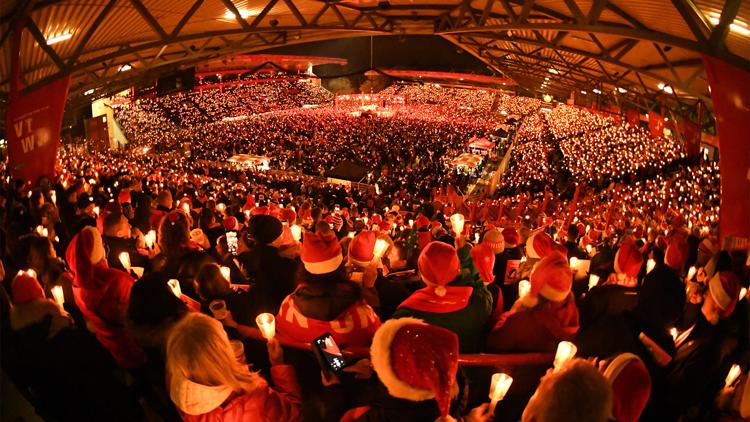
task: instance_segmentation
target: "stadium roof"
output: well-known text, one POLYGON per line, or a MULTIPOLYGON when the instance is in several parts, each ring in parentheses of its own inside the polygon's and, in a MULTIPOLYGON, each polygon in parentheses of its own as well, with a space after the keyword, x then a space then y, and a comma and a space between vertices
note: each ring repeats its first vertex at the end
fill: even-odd
POLYGON ((89 0, 18 0, 0 2, 0 92, 8 92, 12 45, 9 36, 14 22, 22 22, 21 53, 22 81, 29 90, 66 74, 72 74, 71 99, 93 89, 101 95, 119 90, 133 83, 221 57, 263 50, 276 46, 363 35, 434 34, 446 38, 527 89, 566 97, 571 93, 608 96, 615 102, 649 107, 654 104, 686 105, 701 100, 710 104, 710 94, 700 55, 712 55, 747 69, 750 65, 750 2, 739 0, 310 0, 89 0))

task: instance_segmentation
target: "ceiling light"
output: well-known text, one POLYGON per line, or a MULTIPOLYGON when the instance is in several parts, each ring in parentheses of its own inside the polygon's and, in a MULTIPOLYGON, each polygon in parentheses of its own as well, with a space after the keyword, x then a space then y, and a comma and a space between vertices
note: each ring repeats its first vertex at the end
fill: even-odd
POLYGON ((90 95, 94 93, 94 89, 93 88, 88 90, 83 93, 85 95, 90 95))
POLYGON ((663 91, 669 94, 673 94, 673 88, 670 86, 665 86, 663 89, 663 91))
MULTIPOLYGON (((238 11, 243 19, 246 19, 252 15, 251 11, 246 9, 238 9, 238 11)), ((234 12, 227 10, 223 16, 224 19, 236 19, 236 16, 234 12)))
POLYGON ((128 71, 132 69, 132 66, 129 64, 124 64, 119 68, 119 72, 121 72, 128 71))
POLYGON ((658 85, 657 84, 659 90, 663 90, 665 86, 666 85, 662 82, 659 82, 658 85))
POLYGON ((549 80, 549 77, 545 77, 544 80, 547 81, 549 80))
MULTIPOLYGON (((734 21, 738 23, 732 23, 729 25, 730 31, 735 32, 741 35, 746 36, 750 36, 750 29, 748 29, 746 25, 738 20, 734 21)), ((712 25, 717 26, 720 21, 720 15, 714 12, 710 12, 708 18, 712 25)))
POLYGON ((50 38, 49 37, 46 41, 47 45, 52 45, 69 39, 72 38, 73 34, 69 32, 50 38))
POLYGON ((626 89, 619 87, 617 87, 617 91, 620 93, 626 93, 627 91, 626 89))
POLYGON ((583 90, 581 90, 580 93, 584 95, 587 95, 587 91, 583 90))
POLYGON ((596 88, 594 88, 593 91, 595 94, 601 94, 601 90, 600 90, 596 88))
POLYGON ((559 74, 559 70, 558 72, 557 70, 553 68, 550 68, 548 69, 549 73, 556 74, 556 75, 559 74))

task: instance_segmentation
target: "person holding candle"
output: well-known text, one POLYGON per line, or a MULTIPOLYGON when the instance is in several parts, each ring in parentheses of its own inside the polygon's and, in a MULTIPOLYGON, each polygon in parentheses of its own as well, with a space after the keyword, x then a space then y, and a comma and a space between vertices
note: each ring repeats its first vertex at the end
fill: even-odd
POLYGON ((304 237, 301 252, 302 266, 298 272, 298 284, 296 289, 284 299, 276 316, 276 326, 279 339, 304 342, 308 342, 329 331, 337 343, 342 347, 368 347, 375 331, 380 325, 380 319, 364 299, 361 286, 350 281, 347 276, 339 241, 326 223, 322 222, 318 224, 317 232, 307 232, 304 237))
POLYGON ((176 210, 169 213, 162 219, 158 232, 158 244, 160 252, 154 260, 153 269, 161 271, 169 278, 180 279, 182 291, 191 296, 193 291, 192 282, 180 277, 180 271, 182 267, 199 261, 207 255, 200 246, 190 240, 189 230, 190 224, 187 216, 181 210, 176 210))
POLYGON ((255 293, 257 285, 251 285, 247 292, 240 289, 236 290, 231 288, 231 284, 224 276, 219 265, 214 263, 208 263, 200 268, 195 277, 194 284, 201 306, 201 311, 207 315, 211 315, 209 307, 210 303, 215 300, 223 300, 236 323, 250 327, 254 326, 255 316, 263 310, 264 306, 261 295, 255 293))
POLYGON ((535 265, 530 278, 531 288, 529 294, 518 299, 511 309, 502 316, 487 336, 487 350, 494 352, 535 352, 554 351, 559 341, 573 339, 579 327, 578 311, 571 291, 572 283, 572 274, 566 256, 558 252, 551 252, 535 265))
POLYGON ((162 189, 158 194, 156 204, 157 204, 156 208, 152 210, 149 220, 150 228, 155 229, 159 228, 163 219, 171 212, 173 205, 172 192, 168 189, 162 189))
POLYGON ((102 238, 107 252, 107 262, 110 267, 122 270, 126 270, 118 258, 122 252, 127 252, 130 258, 131 266, 140 267, 148 270, 150 266, 148 255, 143 253, 137 248, 136 239, 131 237, 131 227, 129 222, 125 215, 120 211, 114 211, 107 214, 103 219, 103 234, 102 238))
POLYGON ((125 316, 131 290, 134 280, 125 272, 107 267, 104 246, 99 232, 94 227, 87 227, 73 237, 66 254, 67 261, 74 274, 73 289, 76 304, 89 324, 94 328, 97 339, 112 355, 120 366, 130 369, 143 365, 145 358, 143 352, 125 328, 125 316))
POLYGON ((166 369, 169 394, 184 421, 203 421, 220 420, 230 422, 251 420, 281 422, 301 421, 301 392, 293 366, 284 364, 282 348, 275 339, 267 343, 268 354, 272 365, 270 372, 274 389, 256 372, 252 372, 237 359, 227 336, 219 322, 203 314, 193 313, 187 315, 173 328, 168 340, 166 369))
MULTIPOLYGON (((492 309, 492 297, 482 282, 474 279, 469 271, 461 268, 459 255, 454 247, 443 242, 435 241, 428 244, 419 255, 418 264, 420 278, 427 286, 411 294, 399 307, 392 318, 412 317, 421 319, 431 324, 446 328, 459 335, 460 350, 465 353, 480 351, 484 328, 492 309)), ((471 266, 471 256, 467 245, 466 250, 471 266)))

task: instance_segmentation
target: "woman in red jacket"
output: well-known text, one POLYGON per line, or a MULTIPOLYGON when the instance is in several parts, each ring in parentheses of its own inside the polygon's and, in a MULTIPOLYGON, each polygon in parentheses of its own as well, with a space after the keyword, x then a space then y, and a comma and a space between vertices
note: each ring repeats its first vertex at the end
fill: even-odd
POLYGON ((207 422, 212 421, 243 422, 262 421, 277 422, 301 420, 301 392, 292 366, 283 364, 283 355, 279 344, 275 339, 267 343, 271 365, 271 376, 275 390, 258 374, 250 371, 247 365, 240 361, 244 356, 237 357, 220 322, 202 314, 189 312, 173 329, 167 343, 167 377, 170 396, 185 421, 207 422))
POLYGON ((554 352, 559 341, 571 339, 577 333, 579 326, 578 312, 571 289, 572 285, 572 273, 566 257, 558 252, 552 252, 535 265, 530 278, 530 292, 516 302, 511 309, 503 315, 487 337, 487 351, 498 353, 554 352))

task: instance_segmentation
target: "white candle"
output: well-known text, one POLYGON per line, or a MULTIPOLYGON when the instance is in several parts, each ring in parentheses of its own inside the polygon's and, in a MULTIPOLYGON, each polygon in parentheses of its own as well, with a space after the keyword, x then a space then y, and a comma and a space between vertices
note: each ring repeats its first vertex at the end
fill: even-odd
POLYGON ((475 233, 475 243, 478 244, 479 242, 480 235, 479 233, 475 233))
POLYGON ((746 297, 747 293, 747 288, 743 287, 740 289, 738 301, 743 299, 746 297))
POLYGON ((688 280, 692 280, 696 273, 696 268, 695 266, 691 266, 689 269, 687 277, 688 280))
POLYGON ((563 341, 558 344, 558 346, 554 360, 554 366, 555 370, 559 370, 563 365, 569 361, 574 358, 577 352, 577 347, 572 343, 567 341, 563 341))
POLYGON ((413 219, 409 219, 408 221, 409 225, 409 227, 413 227, 414 220, 413 219))
POLYGON ((348 238, 353 239, 355 236, 355 232, 351 231, 353 232, 349 232, 348 234, 348 238))
POLYGON ((388 243, 386 240, 382 239, 377 239, 375 243, 373 251, 374 255, 374 260, 378 260, 381 259, 385 252, 388 247, 388 243))
POLYGON ((647 268, 646 266, 647 272, 648 273, 649 273, 653 270, 656 265, 656 263, 653 259, 649 259, 647 262, 647 268))
POLYGON ((169 279, 168 284, 170 288, 175 295, 176 297, 180 298, 182 294, 181 292, 181 288, 178 280, 174 279, 169 279))
POLYGON ((519 298, 526 297, 529 293, 531 288, 530 281, 528 280, 521 280, 518 285, 518 292, 519 298))
POLYGON ((222 276, 228 281, 230 281, 230 276, 231 272, 230 268, 225 266, 221 266, 220 269, 222 276))
POLYGON ((491 415, 493 414, 497 403, 503 399, 507 393, 514 379, 505 373, 495 373, 492 377, 489 395, 491 401, 489 413, 491 415))
POLYGON ((156 242, 156 234, 155 230, 151 230, 146 234, 145 239, 145 241, 148 248, 151 249, 153 248, 156 242))
POLYGON ((725 380, 725 386, 728 387, 732 385, 737 379, 740 375, 741 373, 741 369, 739 365, 737 364, 733 364, 725 380))
POLYGON ((51 288, 51 292, 53 296, 55 301, 61 309, 64 305, 64 294, 62 286, 57 285, 51 288))
POLYGON ((301 227, 295 224, 290 227, 291 233, 293 238, 296 242, 300 242, 301 236, 302 231, 301 227))
POLYGON ((118 256, 120 263, 122 264, 126 271, 129 271, 131 267, 131 263, 130 258, 128 252, 121 252, 118 256))
POLYGON ((100 208, 97 206, 96 205, 93 209, 93 210, 97 217, 99 216, 100 212, 100 208))
POLYGON ((186 202, 181 206, 186 214, 190 215, 190 204, 186 202))
POLYGON ((673 327, 669 330, 671 337, 672 337, 674 342, 676 342, 679 335, 679 334, 678 330, 674 327, 673 327))
POLYGON ((40 236, 47 237, 43 235, 43 231, 44 227, 42 225, 38 225, 36 228, 36 231, 39 236, 40 236))
POLYGON ((266 340, 271 340, 275 335, 275 319, 273 315, 269 313, 261 313, 256 318, 256 323, 261 332, 263 336, 266 340))
POLYGON ((591 274, 589 278, 588 287, 589 290, 594 287, 597 286, 600 279, 599 276, 595 275, 596 274, 591 274))
POLYGON ((577 270, 578 258, 576 257, 571 257, 569 261, 570 266, 572 270, 577 270))
POLYGON ((456 236, 460 236, 463 232, 465 221, 464 215, 458 213, 451 215, 450 219, 452 226, 454 232, 456 236))
POLYGON ((590 257, 592 249, 593 248, 592 245, 588 244, 587 244, 585 248, 586 248, 586 251, 589 255, 590 257))
POLYGON ((56 205, 56 191, 52 190, 54 191, 51 191, 51 199, 54 205, 55 203, 56 205))

